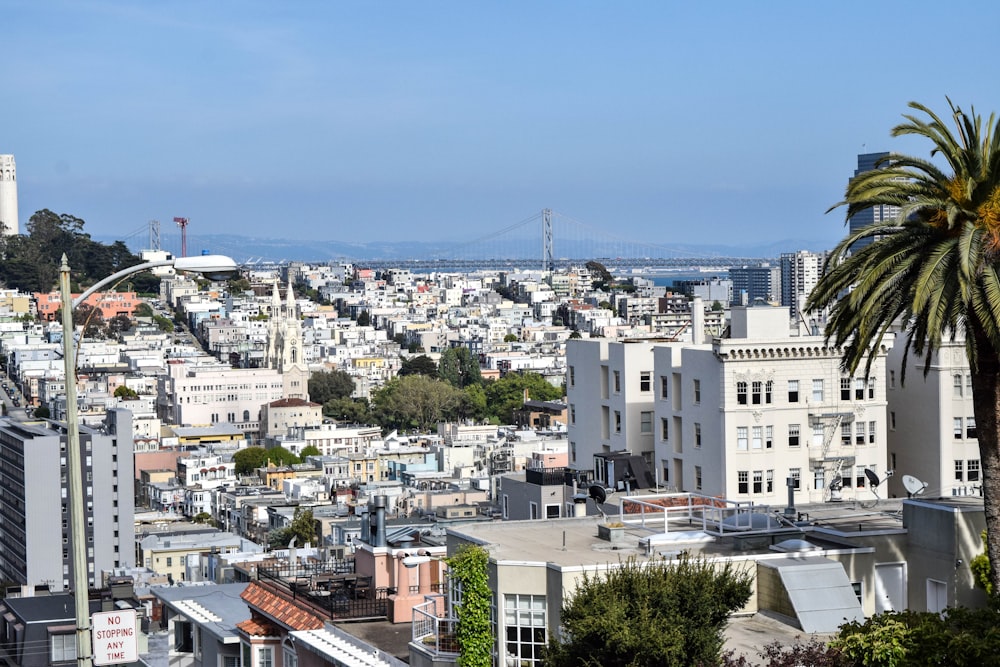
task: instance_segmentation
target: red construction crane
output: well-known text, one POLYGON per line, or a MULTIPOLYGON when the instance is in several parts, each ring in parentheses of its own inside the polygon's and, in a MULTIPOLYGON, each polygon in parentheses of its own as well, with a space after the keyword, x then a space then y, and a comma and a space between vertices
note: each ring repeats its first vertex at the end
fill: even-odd
POLYGON ((181 257, 187 257, 186 242, 186 230, 190 219, 182 217, 174 217, 173 220, 181 229, 181 257))

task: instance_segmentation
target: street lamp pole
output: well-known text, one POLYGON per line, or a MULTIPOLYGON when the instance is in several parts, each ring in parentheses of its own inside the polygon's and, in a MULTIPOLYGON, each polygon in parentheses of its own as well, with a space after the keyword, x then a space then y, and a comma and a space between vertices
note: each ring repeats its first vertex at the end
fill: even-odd
POLYGON ((77 667, 92 667, 93 662, 89 604, 89 579, 85 503, 83 488, 84 473, 78 420, 76 363, 74 336, 73 310, 90 296, 107 285, 128 275, 159 267, 168 267, 200 273, 214 280, 226 279, 238 275, 238 267, 231 258, 215 255, 206 255, 149 262, 129 267, 99 281, 73 300, 70 285, 70 269, 66 255, 62 255, 60 270, 60 296, 62 308, 63 346, 66 391, 67 467, 69 505, 72 548, 73 591, 75 610, 77 667))
POLYGON ((70 285, 70 268, 65 254, 63 254, 60 270, 60 295, 62 307, 63 342, 66 396, 67 460, 72 553, 73 588, 76 622, 76 651, 78 667, 90 667, 92 663, 92 653, 89 606, 89 580, 85 522, 84 497, 82 483, 83 472, 78 420, 76 369, 74 343, 73 306, 70 285))

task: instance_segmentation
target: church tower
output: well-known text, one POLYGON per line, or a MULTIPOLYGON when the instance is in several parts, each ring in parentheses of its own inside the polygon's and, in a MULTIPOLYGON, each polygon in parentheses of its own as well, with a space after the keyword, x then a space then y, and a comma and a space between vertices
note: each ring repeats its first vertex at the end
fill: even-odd
POLYGON ((289 284, 285 303, 281 299, 277 279, 273 288, 271 303, 271 315, 268 325, 268 342, 267 353, 268 367, 276 369, 282 374, 284 387, 283 394, 285 398, 296 398, 308 400, 308 386, 309 372, 302 356, 302 334, 300 316, 294 297, 292 286, 289 284))

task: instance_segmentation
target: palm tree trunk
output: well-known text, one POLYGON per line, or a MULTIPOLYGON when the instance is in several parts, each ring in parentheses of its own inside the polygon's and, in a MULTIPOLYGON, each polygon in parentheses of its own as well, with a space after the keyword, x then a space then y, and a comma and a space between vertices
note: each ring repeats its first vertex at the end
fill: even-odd
POLYGON ((986 545, 991 567, 990 578, 995 592, 1000 591, 1000 358, 979 326, 973 326, 978 357, 973 372, 973 403, 981 460, 985 518, 987 529, 986 545))

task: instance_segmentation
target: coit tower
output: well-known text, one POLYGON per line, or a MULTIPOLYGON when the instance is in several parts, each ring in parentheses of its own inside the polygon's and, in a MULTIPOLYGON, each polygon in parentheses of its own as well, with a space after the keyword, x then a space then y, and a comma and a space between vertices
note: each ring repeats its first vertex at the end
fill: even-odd
POLYGON ((2 233, 6 235, 15 235, 19 233, 16 170, 14 156, 9 154, 0 154, 0 220, 2 233))

